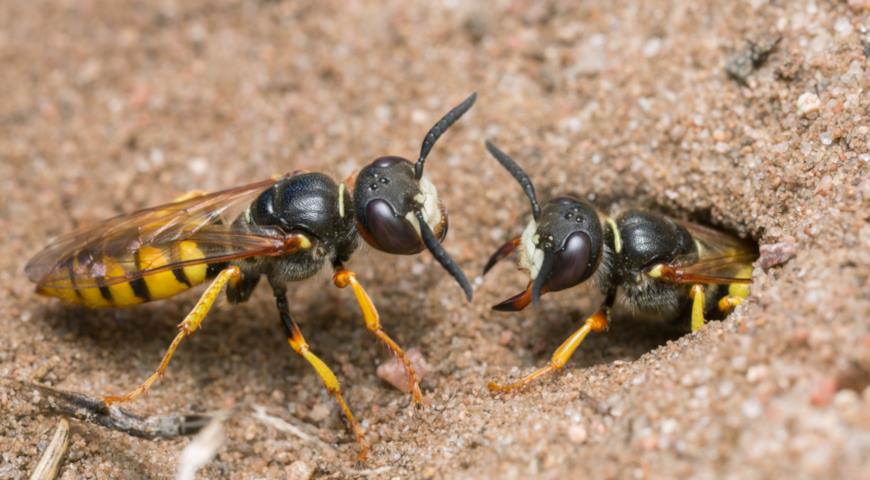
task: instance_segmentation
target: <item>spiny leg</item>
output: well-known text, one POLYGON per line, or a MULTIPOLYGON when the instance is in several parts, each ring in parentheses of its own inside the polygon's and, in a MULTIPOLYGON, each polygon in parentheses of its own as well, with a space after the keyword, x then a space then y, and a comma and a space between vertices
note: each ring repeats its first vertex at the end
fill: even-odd
POLYGON ((366 328, 385 344, 403 364, 408 377, 408 382, 413 401, 418 404, 422 403, 423 398, 416 373, 402 348, 383 330, 379 320, 378 312, 367 293, 356 278, 355 273, 340 266, 333 277, 334 284, 341 289, 349 285, 351 286, 364 318, 366 328))
POLYGON ((691 315, 691 331, 696 332, 704 326, 705 322, 704 312, 706 303, 706 299, 704 286, 700 284, 696 284, 692 286, 689 294, 693 301, 691 315))
POLYGON ((295 321, 290 317, 286 291, 276 289, 274 293, 282 324, 288 337, 288 342, 295 352, 309 362, 323 382, 326 389, 338 402, 360 446, 360 451, 358 455, 359 460, 365 460, 369 446, 364 437, 363 431, 353 415, 341 392, 339 381, 333 372, 321 359, 311 352, 308 344, 295 321))
POLYGON ((224 286, 228 283, 238 281, 241 275, 238 267, 230 266, 219 273, 215 279, 202 295, 191 311, 178 326, 179 331, 164 355, 158 368, 140 385, 123 396, 106 396, 103 400, 107 405, 128 402, 145 393, 157 380, 163 376, 176 349, 185 338, 195 332, 200 326, 203 320, 215 302, 224 286))
POLYGON ((523 388, 536 379, 550 373, 562 368, 568 361, 585 338, 591 332, 600 332, 606 330, 608 326, 607 309, 603 308, 586 319, 582 327, 567 338, 553 354, 550 361, 546 366, 541 368, 517 381, 506 385, 501 385, 494 382, 488 382, 488 388, 494 392, 503 393, 517 390, 523 388))

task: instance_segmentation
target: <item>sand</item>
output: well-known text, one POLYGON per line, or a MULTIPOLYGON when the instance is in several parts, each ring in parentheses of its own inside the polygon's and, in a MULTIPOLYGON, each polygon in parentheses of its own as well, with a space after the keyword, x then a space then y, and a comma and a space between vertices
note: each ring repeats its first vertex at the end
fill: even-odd
MULTIPOLYGON (((167 0, 159 2, 72 1, 0 3, 0 230, 4 231, 0 261, 0 410, 0 478, 24 478, 35 466, 57 422, 10 387, 9 380, 29 381, 95 395, 124 392, 146 377, 157 363, 196 293, 134 309, 95 311, 71 308, 35 295, 23 272, 24 262, 54 235, 106 217, 165 202, 191 189, 216 190, 303 168, 343 178, 381 154, 415 156, 424 132, 441 114, 475 90, 479 102, 437 145, 426 169, 450 212, 449 252, 475 278, 493 249, 521 230, 529 211, 520 189, 482 148, 490 137, 526 167, 543 198, 571 192, 608 209, 632 205, 706 223, 795 253, 785 264, 755 269, 752 296, 729 317, 688 336, 627 318, 615 319, 608 333, 590 337, 564 371, 516 395, 492 396, 484 382, 516 377, 542 365, 592 306, 580 288, 545 297, 541 307, 510 315, 488 309, 524 286, 526 279, 507 262, 476 282, 472 304, 429 256, 393 257, 363 247, 350 264, 377 303, 387 330, 404 346, 418 348, 431 368, 422 385, 431 406, 419 409, 376 374, 389 355, 364 328, 350 292, 331 288, 328 272, 292 287, 291 306, 313 348, 333 367, 373 446, 367 463, 355 463, 356 444, 318 378, 286 344, 267 288, 261 288, 246 305, 220 307, 179 351, 166 377, 129 409, 140 414, 227 411, 224 442, 200 478, 487 478, 870 478, 870 222, 870 95, 870 5, 864 0, 829 2, 577 2, 386 3, 167 0), (767 45, 779 41, 764 62, 754 62, 748 41, 767 45), (742 56, 742 85, 724 67, 742 56), (305 435, 287 433, 287 423, 305 435)), ((73 421, 71 447, 60 478, 172 478, 188 438, 148 441, 73 421)))

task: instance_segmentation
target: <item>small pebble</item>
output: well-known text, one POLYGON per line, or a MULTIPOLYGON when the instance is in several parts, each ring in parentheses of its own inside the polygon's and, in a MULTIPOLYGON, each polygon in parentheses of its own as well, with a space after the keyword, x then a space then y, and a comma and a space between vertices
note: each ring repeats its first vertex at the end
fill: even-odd
POLYGON ((318 403, 312 408, 308 414, 308 416, 312 421, 316 422, 320 422, 326 419, 331 413, 331 409, 326 405, 322 403, 318 403))
POLYGON ((810 403, 814 406, 826 406, 832 401, 837 390, 837 386, 836 381, 832 378, 824 378, 817 380, 813 387, 810 397, 810 403))
POLYGON ((798 98, 797 107, 798 114, 805 116, 811 113, 818 111, 821 105, 821 101, 817 95, 813 93, 808 92, 803 94, 798 98))
POLYGON ((755 399, 748 399, 742 403, 741 407, 741 411, 743 415, 750 419, 759 417, 763 413, 763 408, 759 401, 755 399))
MULTIPOLYGON (((393 357, 389 360, 379 365, 377 369, 377 374, 379 378, 389 383, 396 388, 406 393, 410 391, 410 386, 408 382, 408 377, 403 364, 398 358, 393 357)), ((406 352, 407 357, 415 371, 417 375, 418 381, 422 381, 431 368, 419 349, 412 348, 406 352)))
POLYGON ((582 425, 576 424, 569 427, 568 432, 568 436, 570 441, 575 444, 579 445, 585 443, 588 437, 587 430, 582 425))
POLYGON ((290 480, 307 480, 311 478, 314 472, 314 468, 301 460, 297 460, 290 465, 287 471, 287 478, 290 480))
POLYGON ((510 344, 513 338, 513 332, 509 330, 504 330, 501 334, 499 338, 498 343, 503 346, 506 346, 510 344))
POLYGON ((793 241, 785 241, 772 244, 762 245, 759 248, 760 256, 758 263, 765 271, 771 268, 785 263, 798 254, 798 244, 793 241))
POLYGON ((833 143, 833 139, 830 133, 830 132, 825 131, 827 132, 822 132, 820 135, 820 140, 823 145, 828 146, 832 144, 833 143))

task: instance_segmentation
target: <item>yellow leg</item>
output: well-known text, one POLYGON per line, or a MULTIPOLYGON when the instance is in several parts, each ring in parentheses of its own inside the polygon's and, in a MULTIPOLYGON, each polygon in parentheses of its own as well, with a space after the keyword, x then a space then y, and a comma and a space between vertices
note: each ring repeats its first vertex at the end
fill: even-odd
POLYGON ((559 348, 554 352, 548 365, 539 369, 532 373, 513 383, 505 385, 500 385, 494 382, 489 382, 488 387, 490 391, 502 393, 513 391, 523 388, 536 379, 550 373, 562 368, 572 356, 581 343, 590 332, 600 332, 605 330, 608 326, 607 311, 602 309, 586 319, 582 327, 565 340, 559 348))
POLYGON ((702 328, 705 323, 704 312, 706 300, 705 299, 705 293, 703 285, 696 284, 691 287, 690 296, 693 300, 691 318, 691 328, 692 332, 696 332, 702 328))
POLYGON ((282 323, 288 336, 288 342, 295 352, 304 358, 314 369, 322 381, 328 392, 336 399, 352 430, 360 447, 360 451, 358 455, 359 460, 365 460, 369 447, 362 429, 356 420, 350 408, 342 395, 338 379, 329 367, 318 357, 313 353, 295 321, 289 316, 289 308, 285 292, 276 290, 275 295, 282 323))
POLYGON ((739 296, 728 295, 720 299, 718 303, 718 309, 724 313, 729 313, 735 308, 743 302, 744 298, 739 296))
POLYGON ((371 332, 389 348, 403 364, 407 374, 412 398, 415 403, 420 404, 423 398, 416 373, 402 348, 394 341, 388 335, 382 328, 379 319, 379 315, 371 299, 356 278, 354 272, 340 267, 336 272, 333 278, 334 284, 341 289, 349 285, 351 286, 364 318, 366 328, 371 332))
POLYGON ((135 389, 122 396, 107 396, 102 399, 107 405, 128 402, 145 393, 157 380, 163 376, 175 351, 182 341, 197 330, 219 295, 223 287, 229 282, 238 281, 240 274, 238 267, 231 266, 218 274, 212 284, 207 288, 191 311, 178 326, 179 331, 167 350, 157 370, 135 389))

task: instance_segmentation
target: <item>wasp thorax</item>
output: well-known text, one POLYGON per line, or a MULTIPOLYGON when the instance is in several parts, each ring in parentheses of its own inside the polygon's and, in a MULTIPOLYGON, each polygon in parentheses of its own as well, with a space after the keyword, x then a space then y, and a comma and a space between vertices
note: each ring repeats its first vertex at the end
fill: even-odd
POLYGON ((525 229, 521 238, 521 247, 520 266, 529 273, 531 279, 541 284, 546 291, 556 291, 565 289, 580 283, 590 277, 594 272, 600 259, 603 245, 601 225, 596 211, 592 206, 571 197, 558 197, 545 204, 537 222, 533 220, 525 229))
POLYGON ((345 242, 352 232, 353 224, 352 218, 344 213, 344 205, 351 202, 347 192, 331 178, 321 173, 303 173, 288 177, 277 182, 259 195, 250 208, 247 220, 260 227, 270 227, 277 228, 285 233, 304 232, 318 239, 335 244, 345 242))
POLYGON ((359 172, 355 180, 353 196, 355 213, 359 230, 366 242, 379 250, 394 254, 413 254, 421 252, 425 247, 421 238, 419 221, 415 212, 419 210, 430 228, 441 241, 446 236, 447 226, 446 216, 439 205, 436 188, 424 177, 417 181, 413 164, 405 158, 392 156, 378 158, 359 172))

